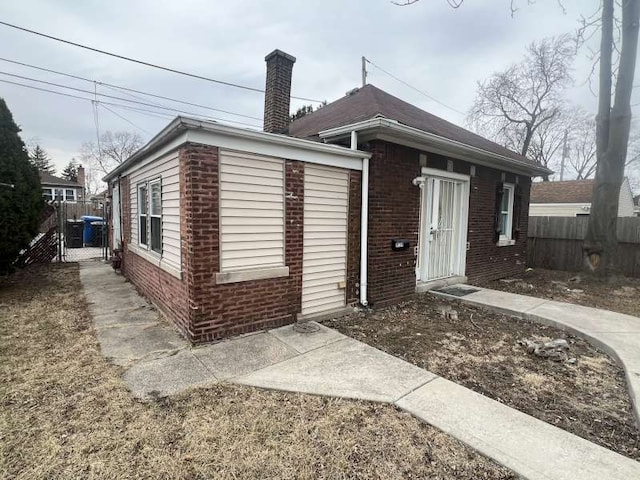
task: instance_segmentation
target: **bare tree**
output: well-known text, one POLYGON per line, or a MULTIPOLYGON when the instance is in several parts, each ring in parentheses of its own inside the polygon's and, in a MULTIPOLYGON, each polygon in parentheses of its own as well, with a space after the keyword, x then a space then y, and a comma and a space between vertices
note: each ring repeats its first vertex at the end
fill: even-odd
POLYGON ((564 103, 562 95, 565 88, 571 84, 570 65, 576 54, 575 41, 572 37, 565 35, 545 39, 531 44, 523 61, 510 67, 503 72, 494 74, 487 81, 479 82, 476 98, 467 119, 470 126, 480 133, 525 156, 536 159, 545 167, 550 160, 539 142, 546 141, 552 131, 549 124, 560 119, 564 103), (537 136, 538 145, 534 145, 537 136))
MULTIPOLYGON (((637 58, 640 17, 640 0, 603 0, 597 17, 584 18, 579 32, 582 39, 588 38, 587 31, 600 30, 600 49, 594 56, 599 67, 598 108, 596 119, 596 157, 597 163, 594 189, 588 227, 583 248, 586 269, 600 276, 614 276, 619 270, 617 263, 617 215, 620 189, 624 176, 625 168, 629 168, 627 157, 631 118, 631 99, 637 58)), ((413 4, 419 0, 403 0, 400 5, 413 4)), ((451 0, 456 9, 465 0, 451 0)), ((512 16, 515 11, 515 0, 510 0, 512 16)), ((559 7, 563 9, 562 1, 558 0, 559 7)))
POLYGON ((601 36, 599 59, 599 72, 598 113, 596 119, 596 145, 597 165, 594 189, 588 227, 583 248, 587 269, 601 276, 612 276, 620 270, 617 261, 617 216, 620 188, 623 180, 626 163, 631 121, 631 97, 633 86, 637 53, 640 16, 640 0, 623 0, 619 8, 621 24, 621 40, 619 50, 614 42, 615 8, 615 0, 603 0, 600 20, 601 36), (619 51, 617 69, 613 69, 613 50, 619 51), (616 82, 614 91, 613 86, 614 76, 616 82))
MULTIPOLYGON (((528 152, 528 157, 543 166, 556 171, 561 161, 565 134, 569 127, 569 123, 565 114, 561 114, 539 126, 536 130, 531 141, 528 152)), ((543 180, 548 181, 549 177, 544 175, 543 180)))
POLYGON ((568 137, 567 160, 567 169, 577 180, 592 178, 596 170, 596 125, 594 116, 577 107, 568 119, 567 126, 568 137))
POLYGON ((99 142, 86 142, 82 145, 81 152, 81 158, 83 162, 88 164, 95 170, 101 171, 104 175, 112 170, 118 165, 122 163, 143 145, 143 140, 140 134, 123 131, 117 131, 115 132, 107 131, 99 137, 101 138, 99 142))

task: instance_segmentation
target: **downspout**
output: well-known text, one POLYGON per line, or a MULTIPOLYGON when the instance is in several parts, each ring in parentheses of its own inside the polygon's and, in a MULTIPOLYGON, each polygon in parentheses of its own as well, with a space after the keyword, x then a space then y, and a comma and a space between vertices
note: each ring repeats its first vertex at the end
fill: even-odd
MULTIPOLYGON (((368 196, 369 191, 368 187, 369 179, 369 158, 362 158, 362 164, 361 187, 361 200, 360 251, 360 304, 366 307, 368 305, 367 294, 368 264, 368 196)), ((351 131, 351 150, 357 150, 357 131, 351 131)))

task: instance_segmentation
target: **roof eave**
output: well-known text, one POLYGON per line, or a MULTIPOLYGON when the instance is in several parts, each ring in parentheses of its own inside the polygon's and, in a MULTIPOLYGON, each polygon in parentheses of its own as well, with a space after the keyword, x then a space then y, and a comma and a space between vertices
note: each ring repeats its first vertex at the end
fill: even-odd
POLYGON ((493 167, 500 166, 511 171, 532 176, 550 175, 555 172, 544 167, 532 165, 527 163, 453 140, 417 129, 386 118, 375 118, 318 132, 319 136, 326 141, 335 140, 346 137, 353 131, 372 134, 377 138, 400 142, 416 148, 443 154, 482 165, 493 167))
POLYGON ((355 159, 371 158, 371 153, 346 148, 288 136, 229 126, 219 123, 193 119, 186 117, 177 117, 143 147, 136 152, 124 162, 106 175, 103 179, 106 182, 125 171, 147 155, 161 147, 182 132, 188 130, 201 130, 229 136, 250 138, 267 143, 284 145, 326 153, 335 154, 355 159))

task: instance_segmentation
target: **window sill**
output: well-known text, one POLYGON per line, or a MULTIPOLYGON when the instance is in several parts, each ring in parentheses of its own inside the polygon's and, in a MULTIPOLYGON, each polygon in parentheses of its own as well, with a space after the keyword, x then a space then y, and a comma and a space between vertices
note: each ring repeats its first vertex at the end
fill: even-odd
POLYGON ((263 269, 249 270, 243 271, 225 272, 215 273, 215 279, 217 284, 221 284, 234 283, 257 280, 285 277, 289 276, 289 267, 285 266, 283 267, 275 267, 263 269))
POLYGON ((165 262, 160 254, 146 249, 137 245, 130 244, 128 247, 128 250, 144 259, 155 266, 165 271, 178 279, 182 279, 181 270, 170 265, 165 262))
POLYGON ((496 246, 501 247, 507 246, 511 246, 515 245, 516 241, 513 239, 500 239, 496 244, 496 246))

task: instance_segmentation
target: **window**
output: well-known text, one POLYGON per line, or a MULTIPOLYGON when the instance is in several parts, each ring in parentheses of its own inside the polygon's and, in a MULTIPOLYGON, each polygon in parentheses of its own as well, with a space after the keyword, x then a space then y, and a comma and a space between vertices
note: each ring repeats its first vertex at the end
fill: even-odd
POLYGON ((510 184, 503 184, 503 192, 500 210, 500 240, 511 240, 512 238, 514 195, 514 186, 510 184))
POLYGON ((75 202, 76 200, 75 192, 77 192, 73 189, 66 189, 65 192, 65 201, 71 202, 75 202))
POLYGON ((162 253, 162 206, 161 179, 143 183, 138 185, 138 191, 139 245, 146 247, 157 253, 162 253))
POLYGON ((43 196, 46 202, 52 201, 53 199, 53 190, 50 188, 44 188, 43 191, 43 196))
POLYGON ((55 191, 55 200, 58 201, 64 201, 64 190, 62 189, 56 188, 55 191))
POLYGON ((147 237, 148 231, 148 184, 144 183, 138 187, 138 206, 139 228, 139 244, 146 247, 148 243, 147 237))
POLYGON ((156 252, 161 253, 162 251, 162 237, 161 198, 161 184, 159 180, 151 183, 149 185, 151 195, 150 200, 150 229, 151 249, 156 252))

